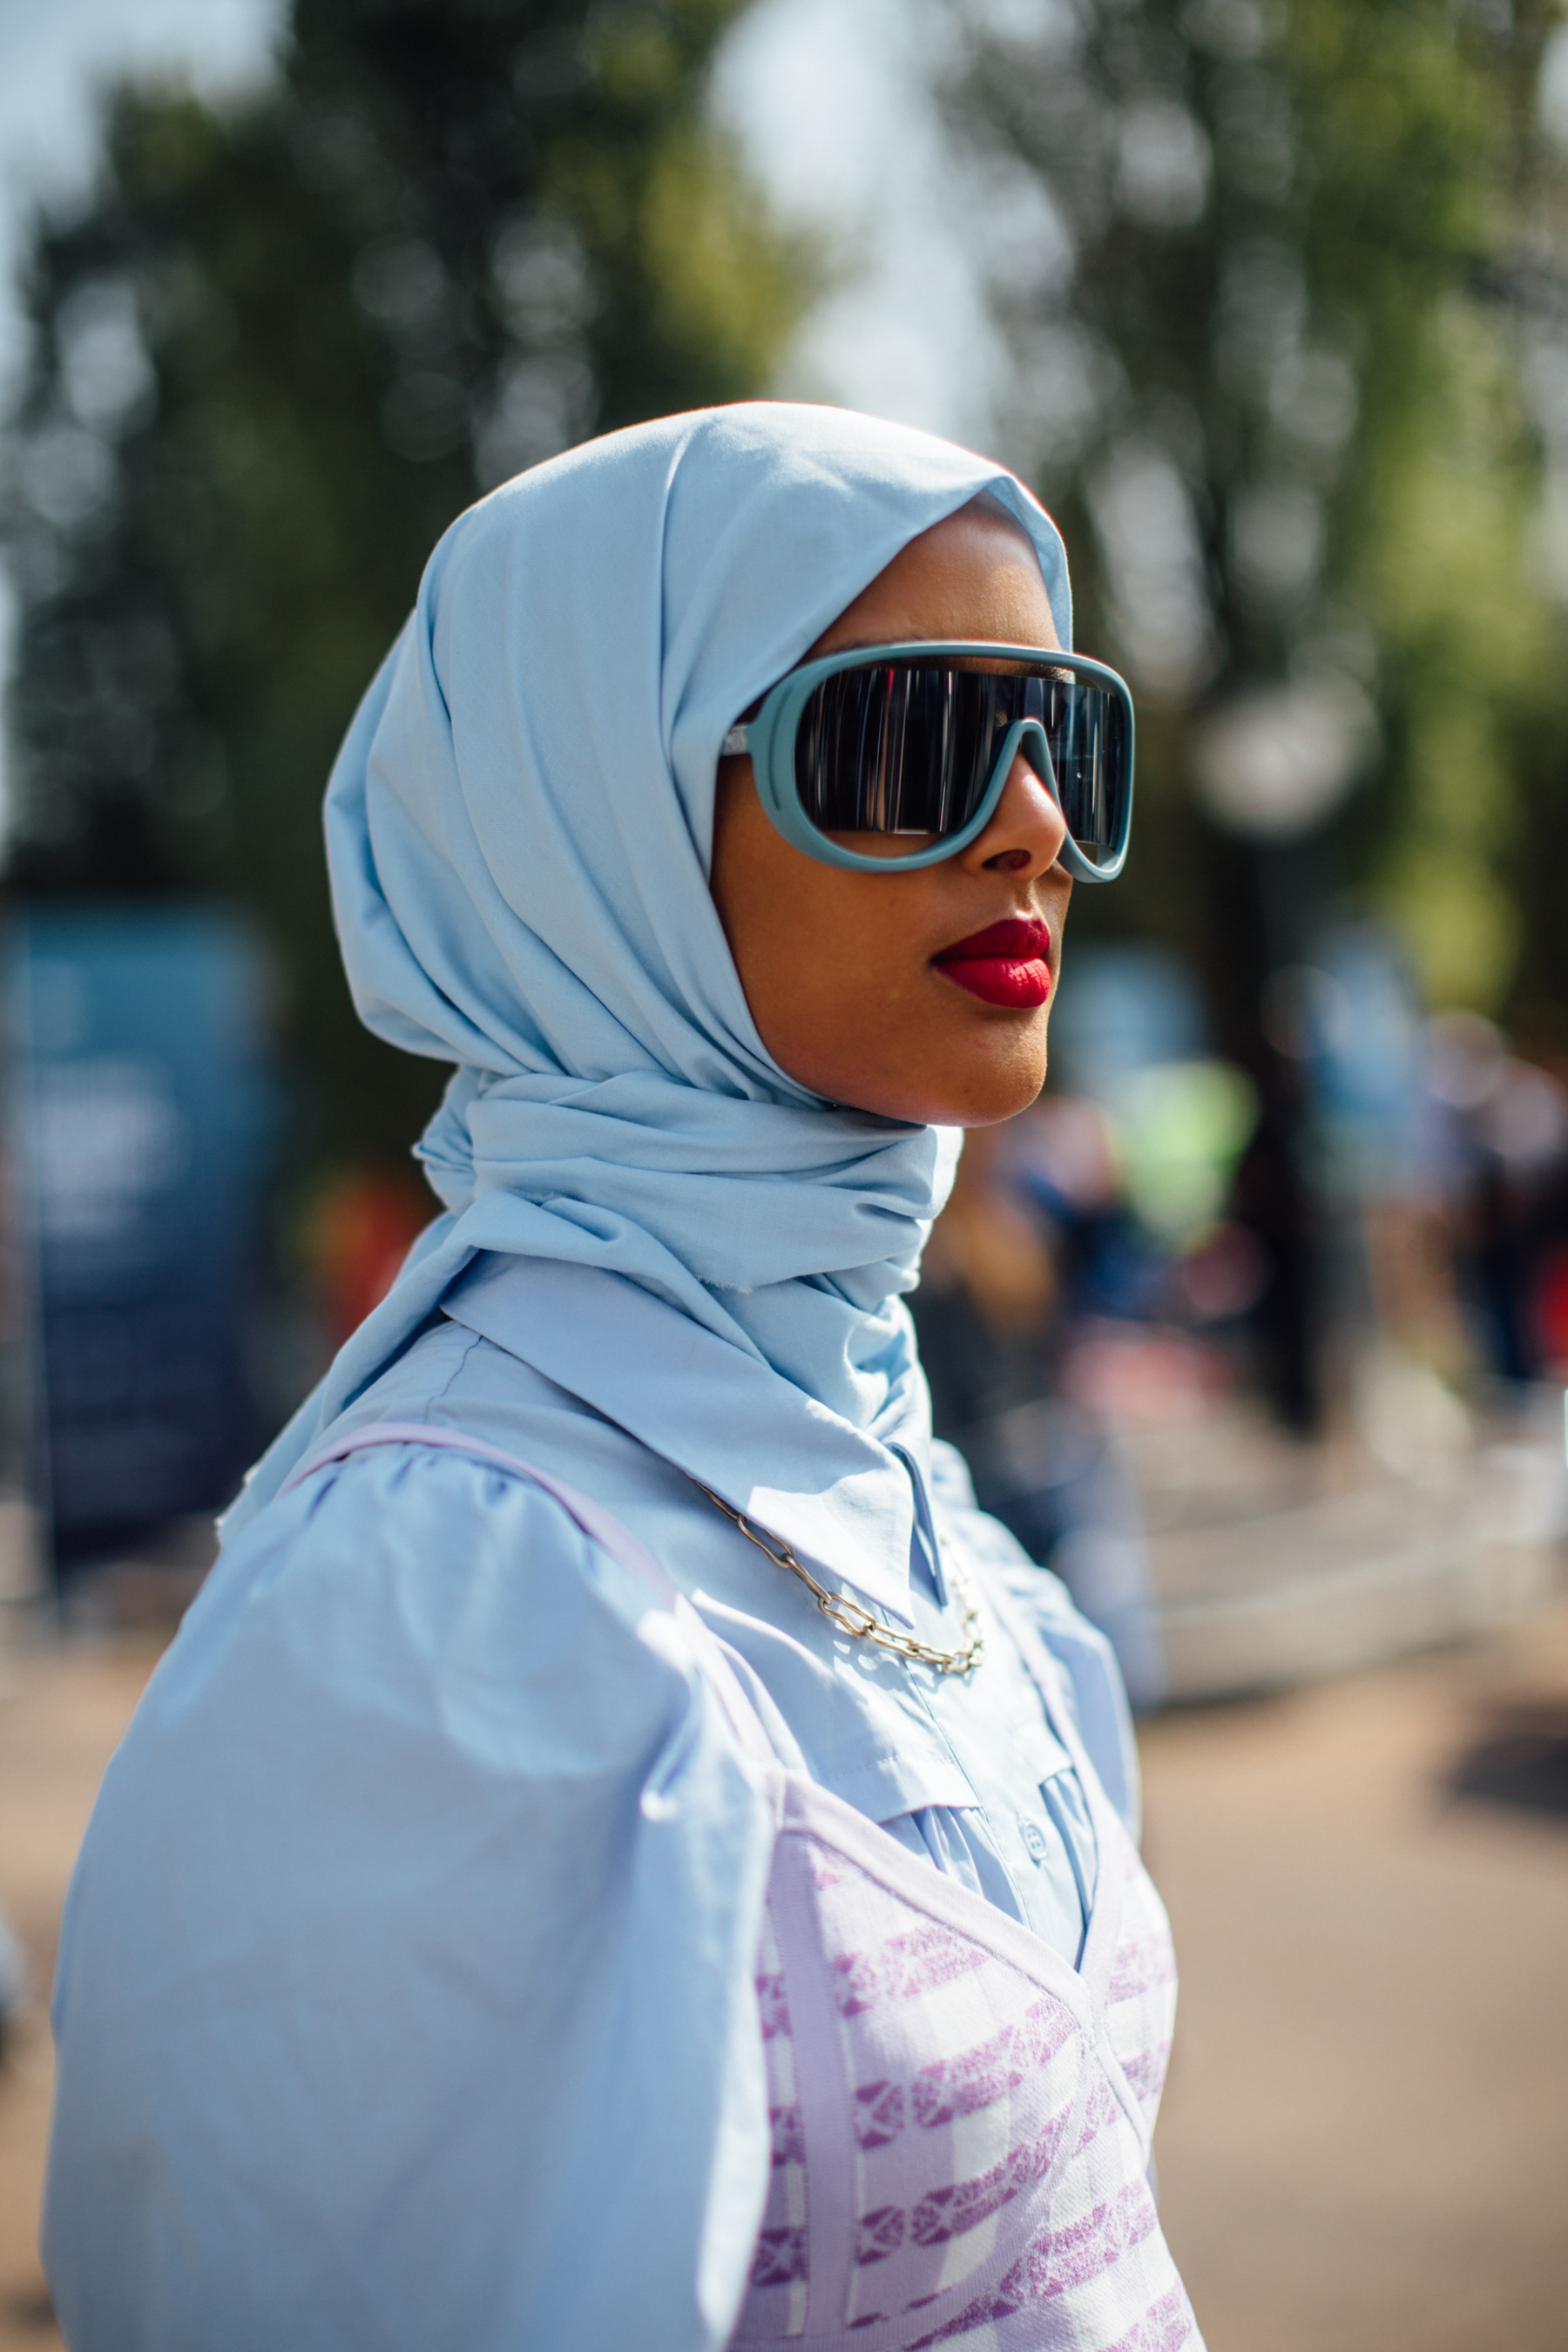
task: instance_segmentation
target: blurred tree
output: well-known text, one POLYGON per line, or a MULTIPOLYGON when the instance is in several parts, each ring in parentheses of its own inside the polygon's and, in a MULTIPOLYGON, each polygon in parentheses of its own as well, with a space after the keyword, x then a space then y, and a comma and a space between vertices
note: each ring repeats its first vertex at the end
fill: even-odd
POLYGON ((1399 924, 1435 998, 1497 1005, 1518 969, 1551 966, 1568 997, 1568 946, 1538 936, 1548 913, 1520 868, 1519 798, 1564 803, 1560 686, 1563 628, 1530 542, 1540 504, 1540 449, 1517 368, 1520 256, 1552 278, 1553 173, 1536 125, 1539 61, 1558 12, 1549 0, 952 0, 948 115, 979 187, 994 304, 1014 362, 1005 431, 1065 527, 1075 554, 1086 643, 1119 646, 1142 691, 1141 848, 1112 906, 1087 900, 1074 919, 1166 935, 1205 961, 1234 1042, 1255 1031, 1263 973, 1297 958, 1331 891, 1345 881, 1399 924))
POLYGON ((241 105, 213 107, 170 88, 122 87, 110 101, 98 189, 73 219, 38 222, 27 279, 35 352, 14 424, 2 524, 20 598, 19 660, 11 701, 14 889, 118 893, 220 887, 249 905, 279 951, 289 1028, 314 1086, 314 1159, 402 1154, 432 1102, 441 1074, 374 1044, 354 1021, 331 940, 317 812, 327 769, 352 708, 405 614, 434 539, 476 492, 584 437, 648 415, 764 392, 806 290, 804 255, 776 236, 702 106, 710 58, 739 0, 297 0, 277 79, 241 105))

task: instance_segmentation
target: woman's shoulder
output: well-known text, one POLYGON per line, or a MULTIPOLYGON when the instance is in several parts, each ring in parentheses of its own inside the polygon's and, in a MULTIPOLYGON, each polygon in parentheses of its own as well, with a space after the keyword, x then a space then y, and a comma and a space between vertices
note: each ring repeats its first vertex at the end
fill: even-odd
POLYGON ((245 1713, 258 1690, 273 1709, 291 1710, 300 1732, 380 1720, 445 1739, 492 1738, 500 1724, 546 1768, 552 1742, 601 1741, 605 1764, 641 1755, 691 1700, 692 1671, 673 1622, 651 1643, 644 1632, 650 1612, 668 1615, 658 1597, 547 1487, 433 1420, 425 1437, 406 1423, 395 1442, 369 1444, 316 1469, 263 1507, 226 1547, 149 1690, 146 1710, 154 1720, 216 1704, 245 1713))
POLYGON ((552 1478, 590 1491, 584 1450, 603 1433, 602 1418, 531 1368, 457 1321, 439 1316, 323 1431, 317 1421, 310 1436, 284 1434, 292 1470, 272 1469, 279 1447, 258 1465, 260 1480, 220 1522, 224 1549, 210 1589, 253 1580, 264 1558, 277 1570, 285 1559, 297 1583, 308 1580, 312 1561, 352 1529, 356 1557, 373 1555, 384 1565, 411 1559, 425 1570, 480 1572, 500 1548, 509 1558, 514 1589, 558 1547, 581 1565, 581 1528, 550 1488, 552 1478), (445 1542, 432 1542, 431 1513, 445 1520, 445 1542))
MULTIPOLYGON (((436 1439, 432 1429, 327 1462, 259 1508, 229 1545, 163 1663, 106 1777, 73 1883, 56 1988, 61 2090, 51 2195, 52 2244, 79 2299, 102 2294, 96 2342, 120 2342, 117 2297, 141 2290, 140 2251, 172 2226, 220 2252, 167 2289, 190 2317, 155 2340, 223 2340, 205 2295, 288 2313, 273 2339, 324 2344, 369 2275, 417 2280, 400 2306, 389 2287, 377 2340, 432 2340, 430 2315, 460 2306, 480 2261, 489 2308, 524 2309, 554 2257, 561 2168, 575 2163, 587 2195, 604 2165, 584 2084, 663 2083, 707 2178, 710 2116, 731 2113, 712 2077, 755 2018, 750 1979, 773 1818, 699 1677, 679 1622, 558 1497, 527 1475, 436 1439), (521 2222, 475 2239, 469 2224, 499 2176, 520 2183, 521 2222), (334 2250, 375 2247, 348 2289, 334 2250), (704 2081, 693 2095, 690 2051, 711 2046, 704 2081)), ((617 2226, 645 2268, 676 2261, 637 2210, 617 2226)))

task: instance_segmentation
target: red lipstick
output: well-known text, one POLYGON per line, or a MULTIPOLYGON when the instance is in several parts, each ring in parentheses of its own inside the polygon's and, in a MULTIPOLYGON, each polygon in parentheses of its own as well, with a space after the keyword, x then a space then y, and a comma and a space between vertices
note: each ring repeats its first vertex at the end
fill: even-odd
POLYGON ((1046 1003, 1051 989, 1047 959, 1051 938, 1047 926, 1039 917, 1003 919, 939 952, 931 961, 948 977, 986 1003, 1015 1009, 1032 1009, 1046 1003))

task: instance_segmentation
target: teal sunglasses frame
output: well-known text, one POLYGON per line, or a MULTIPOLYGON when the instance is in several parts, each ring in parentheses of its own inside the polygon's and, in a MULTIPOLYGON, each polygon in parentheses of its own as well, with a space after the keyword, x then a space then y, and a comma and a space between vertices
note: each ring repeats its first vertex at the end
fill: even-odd
POLYGON ((1019 751, 1061 808, 1062 803, 1046 730, 1038 719, 1015 720, 1004 738, 984 793, 966 825, 927 848, 882 856, 848 848, 818 829, 802 807, 795 778, 795 740, 801 717, 813 690, 825 679, 845 671, 890 661, 995 660, 1040 664, 1113 691, 1124 708, 1127 751, 1126 802, 1121 837, 1108 862, 1096 865, 1080 852, 1069 835, 1058 860, 1077 880, 1096 884, 1116 879, 1125 865, 1131 831, 1133 789, 1134 714, 1131 692, 1117 672, 1090 657, 1056 649, 981 641, 912 641, 852 648, 817 658, 789 673, 766 693, 753 719, 731 727, 721 748, 723 757, 749 753, 761 803, 777 830, 795 847, 822 863, 857 871, 883 873, 908 871, 937 864, 963 851, 990 824, 1019 751))

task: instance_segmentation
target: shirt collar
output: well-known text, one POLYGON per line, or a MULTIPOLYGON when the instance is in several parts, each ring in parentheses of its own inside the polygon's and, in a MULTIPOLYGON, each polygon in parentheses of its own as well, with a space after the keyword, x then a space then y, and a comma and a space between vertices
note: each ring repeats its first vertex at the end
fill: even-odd
POLYGON ((910 1545, 915 1525, 914 1479, 925 1474, 923 1428, 900 1433, 899 1454, 832 1413, 802 1390, 629 1280, 601 1268, 487 1253, 466 1272, 441 1302, 445 1314, 530 1365, 785 1541, 824 1581, 846 1583, 908 1626, 910 1545))

